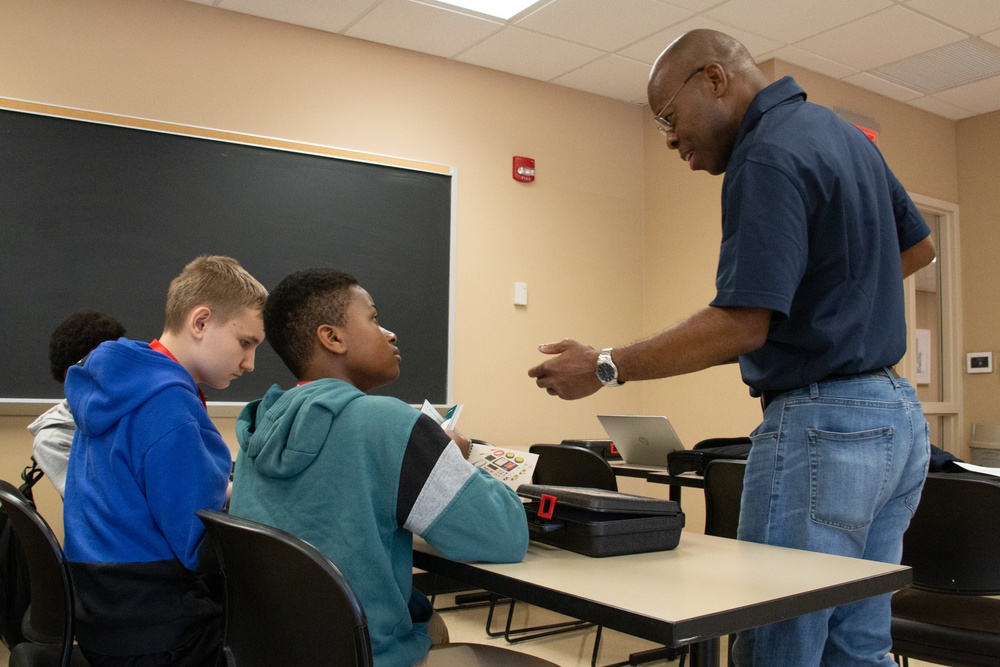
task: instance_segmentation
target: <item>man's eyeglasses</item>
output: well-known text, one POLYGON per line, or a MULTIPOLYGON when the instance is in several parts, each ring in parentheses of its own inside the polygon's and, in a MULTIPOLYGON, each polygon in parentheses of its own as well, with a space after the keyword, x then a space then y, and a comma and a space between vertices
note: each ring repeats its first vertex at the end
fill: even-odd
POLYGON ((691 78, 705 69, 704 66, 695 70, 688 75, 662 108, 660 112, 654 116, 654 120, 658 123, 658 131, 664 134, 673 133, 675 128, 671 117, 664 117, 664 115, 671 104, 676 97, 691 78))

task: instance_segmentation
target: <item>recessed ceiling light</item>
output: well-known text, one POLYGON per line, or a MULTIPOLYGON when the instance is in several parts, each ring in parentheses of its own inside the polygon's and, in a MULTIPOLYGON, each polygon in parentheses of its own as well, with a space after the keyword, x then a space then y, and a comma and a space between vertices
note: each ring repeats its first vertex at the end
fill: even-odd
POLYGON ((436 0, 441 4, 449 5, 477 12, 505 20, 521 12, 532 5, 536 4, 541 0, 436 0))

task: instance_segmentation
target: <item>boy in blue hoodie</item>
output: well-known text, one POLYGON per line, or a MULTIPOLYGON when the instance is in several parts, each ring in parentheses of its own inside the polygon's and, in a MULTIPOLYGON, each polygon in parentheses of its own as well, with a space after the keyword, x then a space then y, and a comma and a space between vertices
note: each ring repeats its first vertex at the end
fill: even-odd
POLYGON ((450 559, 516 563, 525 556, 528 540, 525 511, 518 496, 505 485, 468 463, 456 443, 431 419, 398 399, 365 393, 397 379, 401 359, 395 334, 381 327, 372 297, 349 275, 329 269, 312 269, 288 275, 271 293, 264 311, 264 328, 271 345, 300 383, 286 391, 274 385, 263 398, 247 405, 236 422, 239 445, 229 512, 291 532, 319 548, 341 569, 360 598, 366 613, 377 667, 409 666, 423 659, 433 643, 427 631, 433 611, 426 597, 412 586, 412 535, 417 534, 450 559))
POLYGON ((92 667, 172 665, 215 667, 221 646, 221 602, 210 572, 198 565, 204 530, 194 511, 201 508, 221 509, 225 503, 231 464, 230 450, 209 418, 199 383, 223 390, 235 377, 253 369, 256 348, 263 339, 262 311, 267 290, 230 257, 200 256, 169 284, 164 331, 159 339, 147 344, 126 339, 102 343, 82 362, 69 370, 65 385, 68 402, 77 424, 68 467, 64 509, 65 548, 76 592, 77 641, 92 667))

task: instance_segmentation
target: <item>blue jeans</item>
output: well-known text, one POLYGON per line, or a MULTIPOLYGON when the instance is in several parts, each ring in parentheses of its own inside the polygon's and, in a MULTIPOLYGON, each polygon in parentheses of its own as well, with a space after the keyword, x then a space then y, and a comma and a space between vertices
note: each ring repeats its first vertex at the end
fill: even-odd
MULTIPOLYGON (((910 382, 875 373, 829 380, 782 394, 766 407, 763 421, 752 436, 753 446, 746 467, 738 539, 899 564, 903 536, 919 500, 929 461, 928 426, 910 382)), ((891 666, 890 595, 886 594, 740 633, 732 652, 738 667, 830 667, 870 665, 891 666)))

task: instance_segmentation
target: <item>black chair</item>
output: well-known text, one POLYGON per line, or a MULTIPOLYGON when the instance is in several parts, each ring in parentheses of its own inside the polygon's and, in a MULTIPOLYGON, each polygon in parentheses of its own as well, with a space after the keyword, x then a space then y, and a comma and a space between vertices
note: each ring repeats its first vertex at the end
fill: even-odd
POLYGON ((957 667, 1000 666, 1000 600, 986 597, 1000 594, 1000 482, 971 473, 933 473, 928 475, 919 506, 904 537, 902 563, 913 567, 913 587, 895 593, 892 600, 892 626, 893 652, 898 662, 905 666, 910 658, 957 667))
POLYGON ((569 486, 618 491, 617 481, 614 471, 606 460, 591 449, 573 445, 536 444, 529 447, 529 452, 539 456, 532 478, 533 484, 569 486))
POLYGON ((25 640, 12 647, 9 663, 10 667, 71 667, 86 666, 87 662, 74 644, 73 592, 68 566, 59 543, 51 529, 32 504, 10 483, 0 480, 0 503, 16 534, 27 559, 31 596, 31 602, 22 624, 22 629, 25 640))
MULTIPOLYGON (((272 667, 276 665, 329 665, 367 667, 373 665, 372 648, 366 617, 360 601, 336 566, 320 551, 306 542, 282 530, 217 511, 200 510, 196 513, 206 526, 207 536, 218 558, 225 580, 225 610, 224 653, 227 667, 272 667)), ((552 662, 498 647, 472 644, 451 644, 433 649, 428 656, 427 667, 493 666, 556 667, 552 662)))
POLYGON ((704 476, 705 512, 705 534, 735 539, 737 535, 744 475, 746 468, 746 462, 741 460, 710 460, 706 466, 704 476))

